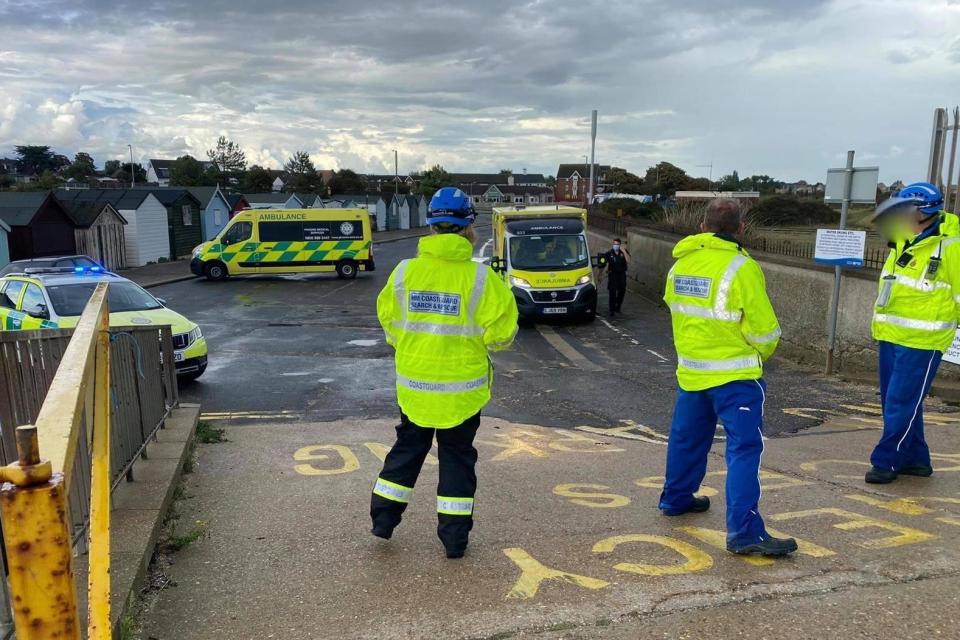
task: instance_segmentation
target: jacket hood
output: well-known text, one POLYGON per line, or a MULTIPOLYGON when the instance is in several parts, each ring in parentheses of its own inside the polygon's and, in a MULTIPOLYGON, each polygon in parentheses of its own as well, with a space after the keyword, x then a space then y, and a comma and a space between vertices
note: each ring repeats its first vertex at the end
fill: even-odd
POLYGON ((945 212, 942 215, 940 234, 944 236, 960 236, 960 217, 953 213, 945 212))
POLYGON ((672 254, 674 258, 678 259, 699 250, 704 249, 724 250, 734 252, 743 252, 737 243, 733 241, 719 237, 713 233, 701 233, 686 237, 675 245, 672 254))
POLYGON ((462 236, 455 234, 441 234, 423 237, 418 242, 418 256, 427 257, 451 261, 471 261, 473 254, 473 246, 471 242, 462 236))

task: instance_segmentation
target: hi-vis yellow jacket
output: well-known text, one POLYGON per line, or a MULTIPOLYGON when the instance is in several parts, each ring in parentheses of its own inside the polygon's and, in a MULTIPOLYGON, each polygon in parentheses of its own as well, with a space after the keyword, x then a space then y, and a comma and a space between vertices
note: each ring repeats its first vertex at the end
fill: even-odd
POLYGON ((730 381, 759 379, 762 375, 762 362, 773 354, 781 333, 776 316, 765 290, 765 281, 760 266, 734 241, 708 232, 685 238, 674 247, 673 255, 677 260, 668 275, 664 299, 671 309, 674 340, 678 358, 677 376, 680 387, 687 391, 698 391, 719 386, 730 381))
POLYGON ((503 281, 488 267, 471 260, 473 249, 471 243, 460 235, 442 234, 420 239, 418 258, 402 261, 392 273, 377 302, 378 317, 389 343, 395 347, 398 402, 403 412, 417 425, 430 428, 450 428, 458 425, 481 410, 489 400, 493 373, 487 352, 509 348, 516 334, 518 313, 513 294, 503 281))
POLYGON ((880 290, 873 314, 872 331, 874 339, 917 349, 946 351, 953 342, 960 313, 960 220, 955 214, 944 212, 941 216, 938 231, 914 243, 899 242, 891 251, 881 273, 880 290), (890 289, 884 294, 885 286, 890 289))

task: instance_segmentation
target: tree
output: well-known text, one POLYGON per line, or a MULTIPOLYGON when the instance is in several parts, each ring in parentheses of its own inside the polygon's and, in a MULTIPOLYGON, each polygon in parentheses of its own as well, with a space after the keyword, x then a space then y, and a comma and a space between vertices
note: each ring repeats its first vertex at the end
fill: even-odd
POLYGON ((273 178, 269 172, 264 168, 258 165, 252 165, 245 173, 241 182, 242 190, 247 193, 257 193, 270 192, 272 189, 273 178))
POLYGON ((349 169, 341 169, 331 178, 327 186, 331 195, 345 193, 350 194, 361 193, 367 189, 367 183, 355 172, 349 169))
POLYGON ((640 194, 643 190, 643 180, 638 176, 618 167, 614 167, 607 173, 607 181, 610 185, 610 190, 616 193, 640 194))
POLYGON ((58 175, 53 171, 48 169, 43 172, 36 182, 32 183, 31 188, 38 190, 48 190, 55 189, 61 186, 63 182, 62 177, 58 175))
POLYGON ((289 177, 285 187, 287 191, 318 193, 323 190, 323 183, 308 153, 304 151, 297 151, 283 166, 289 177))
POLYGON ((661 162, 653 167, 648 168, 644 180, 644 192, 648 194, 672 195, 678 190, 686 189, 690 179, 684 170, 668 162, 661 162))
POLYGON ((418 186, 418 192, 426 197, 430 197, 440 188, 446 186, 451 186, 452 176, 438 163, 423 173, 418 186))
POLYGON ((505 176, 505 177, 513 175, 513 171, 510 169, 500 169, 499 171, 499 175, 505 176))
POLYGON ((49 146, 43 145, 23 145, 15 147, 18 163, 18 171, 24 174, 41 174, 46 170, 55 171, 58 167, 58 162, 55 155, 49 146))
POLYGON ((554 187, 556 184, 556 179, 554 176, 548 175, 549 176, 545 176, 545 184, 550 187, 554 187))
POLYGON ((225 136, 220 136, 217 141, 215 148, 207 151, 208 157, 214 164, 219 172, 223 174, 237 174, 243 172, 246 168, 246 163, 245 154, 237 143, 227 140, 225 136))
POLYGON ((720 178, 718 184, 720 190, 725 191, 739 191, 741 188, 741 182, 737 170, 734 170, 731 174, 725 175, 720 178))
POLYGON ((104 169, 104 174, 109 177, 116 177, 116 175, 121 169, 121 164, 119 160, 109 160, 105 162, 104 169))
POLYGON ((170 171, 170 185, 187 187, 196 186, 211 186, 215 183, 215 179, 209 172, 205 171, 202 163, 198 160, 189 155, 185 155, 178 158, 171 164, 170 171))
POLYGON ((75 156, 74 160, 64 173, 65 178, 72 178, 78 181, 82 181, 95 174, 96 170, 94 160, 91 155, 85 152, 78 152, 75 156))
MULTIPOLYGON (((131 166, 129 162, 122 162, 116 161, 119 168, 115 171, 111 177, 118 179, 122 183, 127 185, 131 182, 130 169, 131 166)), ((146 183, 147 179, 146 171, 140 163, 132 164, 135 181, 135 183, 140 184, 146 183)))

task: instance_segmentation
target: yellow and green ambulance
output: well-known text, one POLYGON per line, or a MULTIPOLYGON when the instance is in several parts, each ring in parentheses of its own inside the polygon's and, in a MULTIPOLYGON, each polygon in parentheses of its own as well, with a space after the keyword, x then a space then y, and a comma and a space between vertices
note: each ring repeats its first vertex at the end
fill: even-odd
POLYGON ((511 285, 521 318, 574 317, 591 321, 596 317, 597 291, 593 277, 593 267, 598 266, 602 258, 591 256, 587 236, 587 211, 581 208, 557 205, 493 208, 494 255, 490 265, 511 285))
POLYGON ((192 254, 191 271, 212 280, 222 280, 229 276, 245 275, 336 272, 340 278, 355 278, 358 271, 373 271, 375 267, 373 255, 370 214, 364 209, 264 209, 242 211, 236 215, 217 237, 196 247, 192 254))

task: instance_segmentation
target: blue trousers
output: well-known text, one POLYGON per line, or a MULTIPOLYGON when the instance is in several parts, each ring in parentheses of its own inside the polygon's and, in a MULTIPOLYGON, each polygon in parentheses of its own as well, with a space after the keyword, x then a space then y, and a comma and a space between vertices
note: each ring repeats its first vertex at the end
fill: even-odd
POLYGON ((691 393, 679 388, 668 443, 665 484, 658 507, 668 512, 684 510, 689 507, 705 476, 708 456, 714 437, 718 420, 722 421, 726 434, 726 503, 727 543, 736 546, 758 542, 767 536, 763 520, 759 514, 758 505, 761 495, 759 472, 763 449, 762 426, 766 386, 763 380, 731 382, 711 389, 691 393))
POLYGON ((879 342, 879 374, 881 401, 883 416, 883 434, 871 456, 871 463, 876 467, 894 471, 906 465, 931 465, 929 450, 924 438, 923 401, 935 377, 942 355, 940 351, 915 349, 887 342, 879 342))

